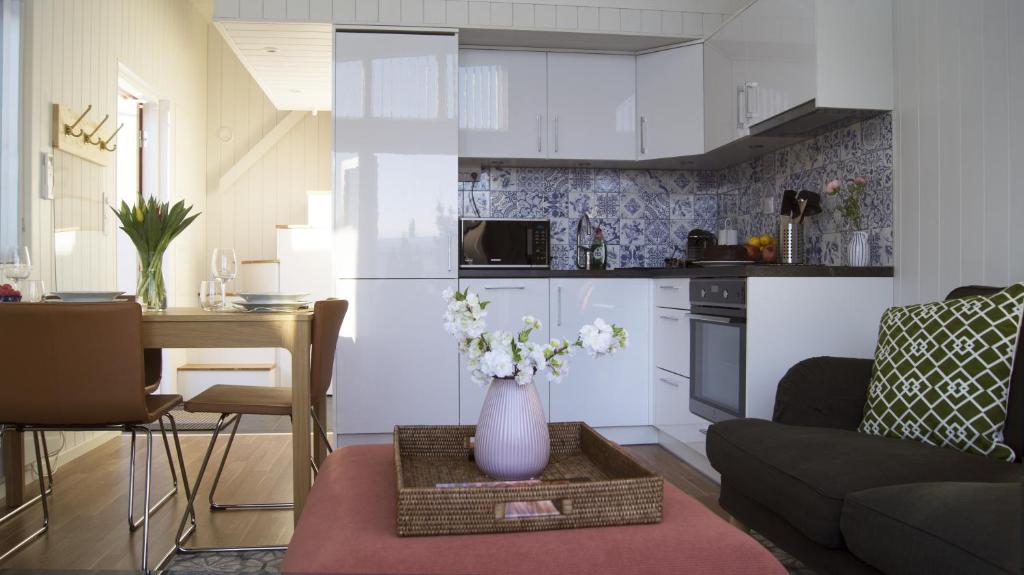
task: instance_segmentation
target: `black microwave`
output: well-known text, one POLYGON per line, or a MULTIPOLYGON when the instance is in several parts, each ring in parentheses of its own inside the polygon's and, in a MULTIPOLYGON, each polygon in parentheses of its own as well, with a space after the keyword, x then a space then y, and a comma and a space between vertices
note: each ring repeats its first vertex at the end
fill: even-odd
POLYGON ((549 220, 531 219, 460 219, 461 235, 459 259, 461 268, 550 268, 550 224, 549 220))

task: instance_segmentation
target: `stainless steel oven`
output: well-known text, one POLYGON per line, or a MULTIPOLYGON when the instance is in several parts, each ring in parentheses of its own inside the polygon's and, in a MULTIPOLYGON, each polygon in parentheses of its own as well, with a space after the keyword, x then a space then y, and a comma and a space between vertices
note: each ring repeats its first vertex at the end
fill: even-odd
POLYGON ((472 219, 466 218, 461 220, 460 268, 550 268, 550 224, 549 220, 531 219, 472 219))
POLYGON ((691 380, 690 412, 713 422, 745 417, 746 291, 745 278, 697 278, 690 281, 691 380))

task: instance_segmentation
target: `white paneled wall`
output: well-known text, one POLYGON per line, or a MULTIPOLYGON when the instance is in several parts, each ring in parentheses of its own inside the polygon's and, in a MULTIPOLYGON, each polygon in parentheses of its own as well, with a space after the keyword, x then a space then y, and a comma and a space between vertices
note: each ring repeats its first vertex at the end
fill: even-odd
MULTIPOLYGON (((40 155, 51 149, 51 104, 58 102, 80 110, 93 104, 92 118, 116 113, 119 62, 126 66, 172 104, 172 114, 170 190, 174 199, 184 199, 199 211, 205 211, 206 43, 207 21, 193 8, 194 3, 178 0, 33 0, 23 3, 22 147, 22 191, 25 208, 22 238, 33 249, 34 277, 45 280, 50 290, 55 287, 54 229, 82 228, 82 241, 76 245, 74 258, 62 262, 60 287, 67 289, 111 289, 115 284, 115 248, 114 221, 101 200, 116 198, 114 166, 102 167, 54 150, 54 200, 40 200, 40 155)), ((168 254, 167 274, 172 305, 193 304, 203 264, 204 228, 201 220, 176 240, 168 254)), ((64 454, 82 453, 106 435, 88 432, 67 433, 64 454)), ((55 438, 50 441, 51 450, 61 443, 55 438)), ((109 120, 103 132, 114 127, 109 120)))
POLYGON ((571 3, 554 1, 394 0, 214 0, 214 19, 330 22, 340 24, 362 24, 539 30, 550 30, 696 38, 708 35, 727 17, 748 4, 750 0, 577 0, 571 3))
POLYGON ((1024 159, 1024 22, 1024 3, 1020 0, 900 0, 895 3, 895 30, 897 107, 894 115, 895 145, 895 225, 896 299, 898 303, 915 303, 940 299, 954 287, 967 284, 1003 285, 1024 280, 1024 244, 1021 232, 1024 219, 1024 193, 1016 180, 1024 159))
MULTIPOLYGON (((23 191, 26 208, 23 236, 32 248, 36 275, 54 288, 54 229, 80 228, 96 236, 76 246, 74 261, 62 267, 59 285, 66 289, 111 289, 115 284, 113 217, 102 201, 116 199, 114 166, 102 167, 59 151, 54 153, 54 201, 40 200, 40 153, 51 151, 51 104, 57 102, 82 110, 91 103, 93 119, 116 113, 119 62, 141 77, 172 105, 172 156, 171 189, 174 200, 183 198, 202 212, 205 208, 203 169, 205 163, 206 23, 190 2, 175 0, 34 0, 24 3, 23 106, 23 191)), ((173 243, 167 268, 170 296, 193 302, 203 241, 203 225, 194 225, 173 243)), ((114 129, 110 120, 103 130, 114 129)))
POLYGON ((215 28, 210 25, 208 62, 209 80, 207 141, 207 254, 215 247, 232 247, 242 260, 276 259, 276 225, 307 224, 306 191, 331 189, 331 115, 328 110, 315 116, 308 113, 236 181, 225 189, 219 189, 220 178, 289 114, 276 109, 215 28))

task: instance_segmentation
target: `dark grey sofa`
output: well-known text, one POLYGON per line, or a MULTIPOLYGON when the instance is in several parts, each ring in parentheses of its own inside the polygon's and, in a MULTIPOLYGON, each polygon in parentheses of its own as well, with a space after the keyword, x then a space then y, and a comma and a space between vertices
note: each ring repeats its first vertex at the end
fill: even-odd
MULTIPOLYGON (((1024 344, 1019 345, 1012 378, 1005 437, 1019 459, 1013 464, 911 441, 870 436, 856 432, 864 410, 872 360, 819 357, 806 360, 792 367, 779 384, 772 421, 753 419, 730 420, 710 426, 707 438, 707 453, 713 467, 722 475, 720 505, 740 522, 758 531, 816 571, 837 574, 1021 574, 1024 543, 1024 469, 1019 458, 1024 451, 1024 344)), ((1000 289, 974 286, 954 290, 949 298, 994 293, 1000 289)))

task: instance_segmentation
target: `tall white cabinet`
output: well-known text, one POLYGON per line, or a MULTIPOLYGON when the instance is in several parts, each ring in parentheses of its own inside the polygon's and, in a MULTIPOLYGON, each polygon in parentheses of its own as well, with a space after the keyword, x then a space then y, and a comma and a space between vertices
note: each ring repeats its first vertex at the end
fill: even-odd
POLYGON ((395 425, 458 423, 458 355, 453 340, 443 331, 443 289, 457 287, 456 227, 458 216, 458 52, 455 34, 337 32, 335 39, 334 155, 335 189, 333 242, 335 295, 351 302, 342 330, 335 370, 337 432, 344 435, 390 433, 395 425))
POLYGON ((636 160, 636 57, 629 55, 566 53, 548 53, 548 97, 550 158, 603 160, 636 160))
POLYGON ((457 41, 454 35, 436 34, 338 32, 336 36, 335 55, 334 163, 335 171, 335 273, 340 278, 428 278, 455 277, 457 252, 455 234, 458 215, 457 175, 458 145, 457 41))
MULTIPOLYGON (((546 343, 550 338, 548 279, 537 279, 517 278, 513 279, 459 279, 460 290, 468 288, 479 295, 483 301, 489 301, 486 319, 488 329, 517 332, 523 328, 522 317, 529 315, 537 318, 542 324, 542 330, 531 333, 531 342, 546 343)), ((459 378, 460 396, 460 424, 476 424, 487 389, 473 381, 464 361, 460 358, 459 378)), ((540 376, 534 380, 546 414, 549 414, 549 384, 545 376, 540 376)))
POLYGON ((551 282, 551 334, 553 338, 575 340, 580 327, 599 318, 626 328, 629 334, 629 346, 612 357, 591 358, 580 352, 573 358, 569 372, 563 380, 550 388, 550 417, 552 421, 584 421, 595 427, 618 426, 641 426, 650 424, 650 279, 553 278, 551 282))
POLYGON ((547 158, 547 54, 543 52, 468 49, 459 51, 459 99, 460 155, 467 157, 496 157, 547 158))

